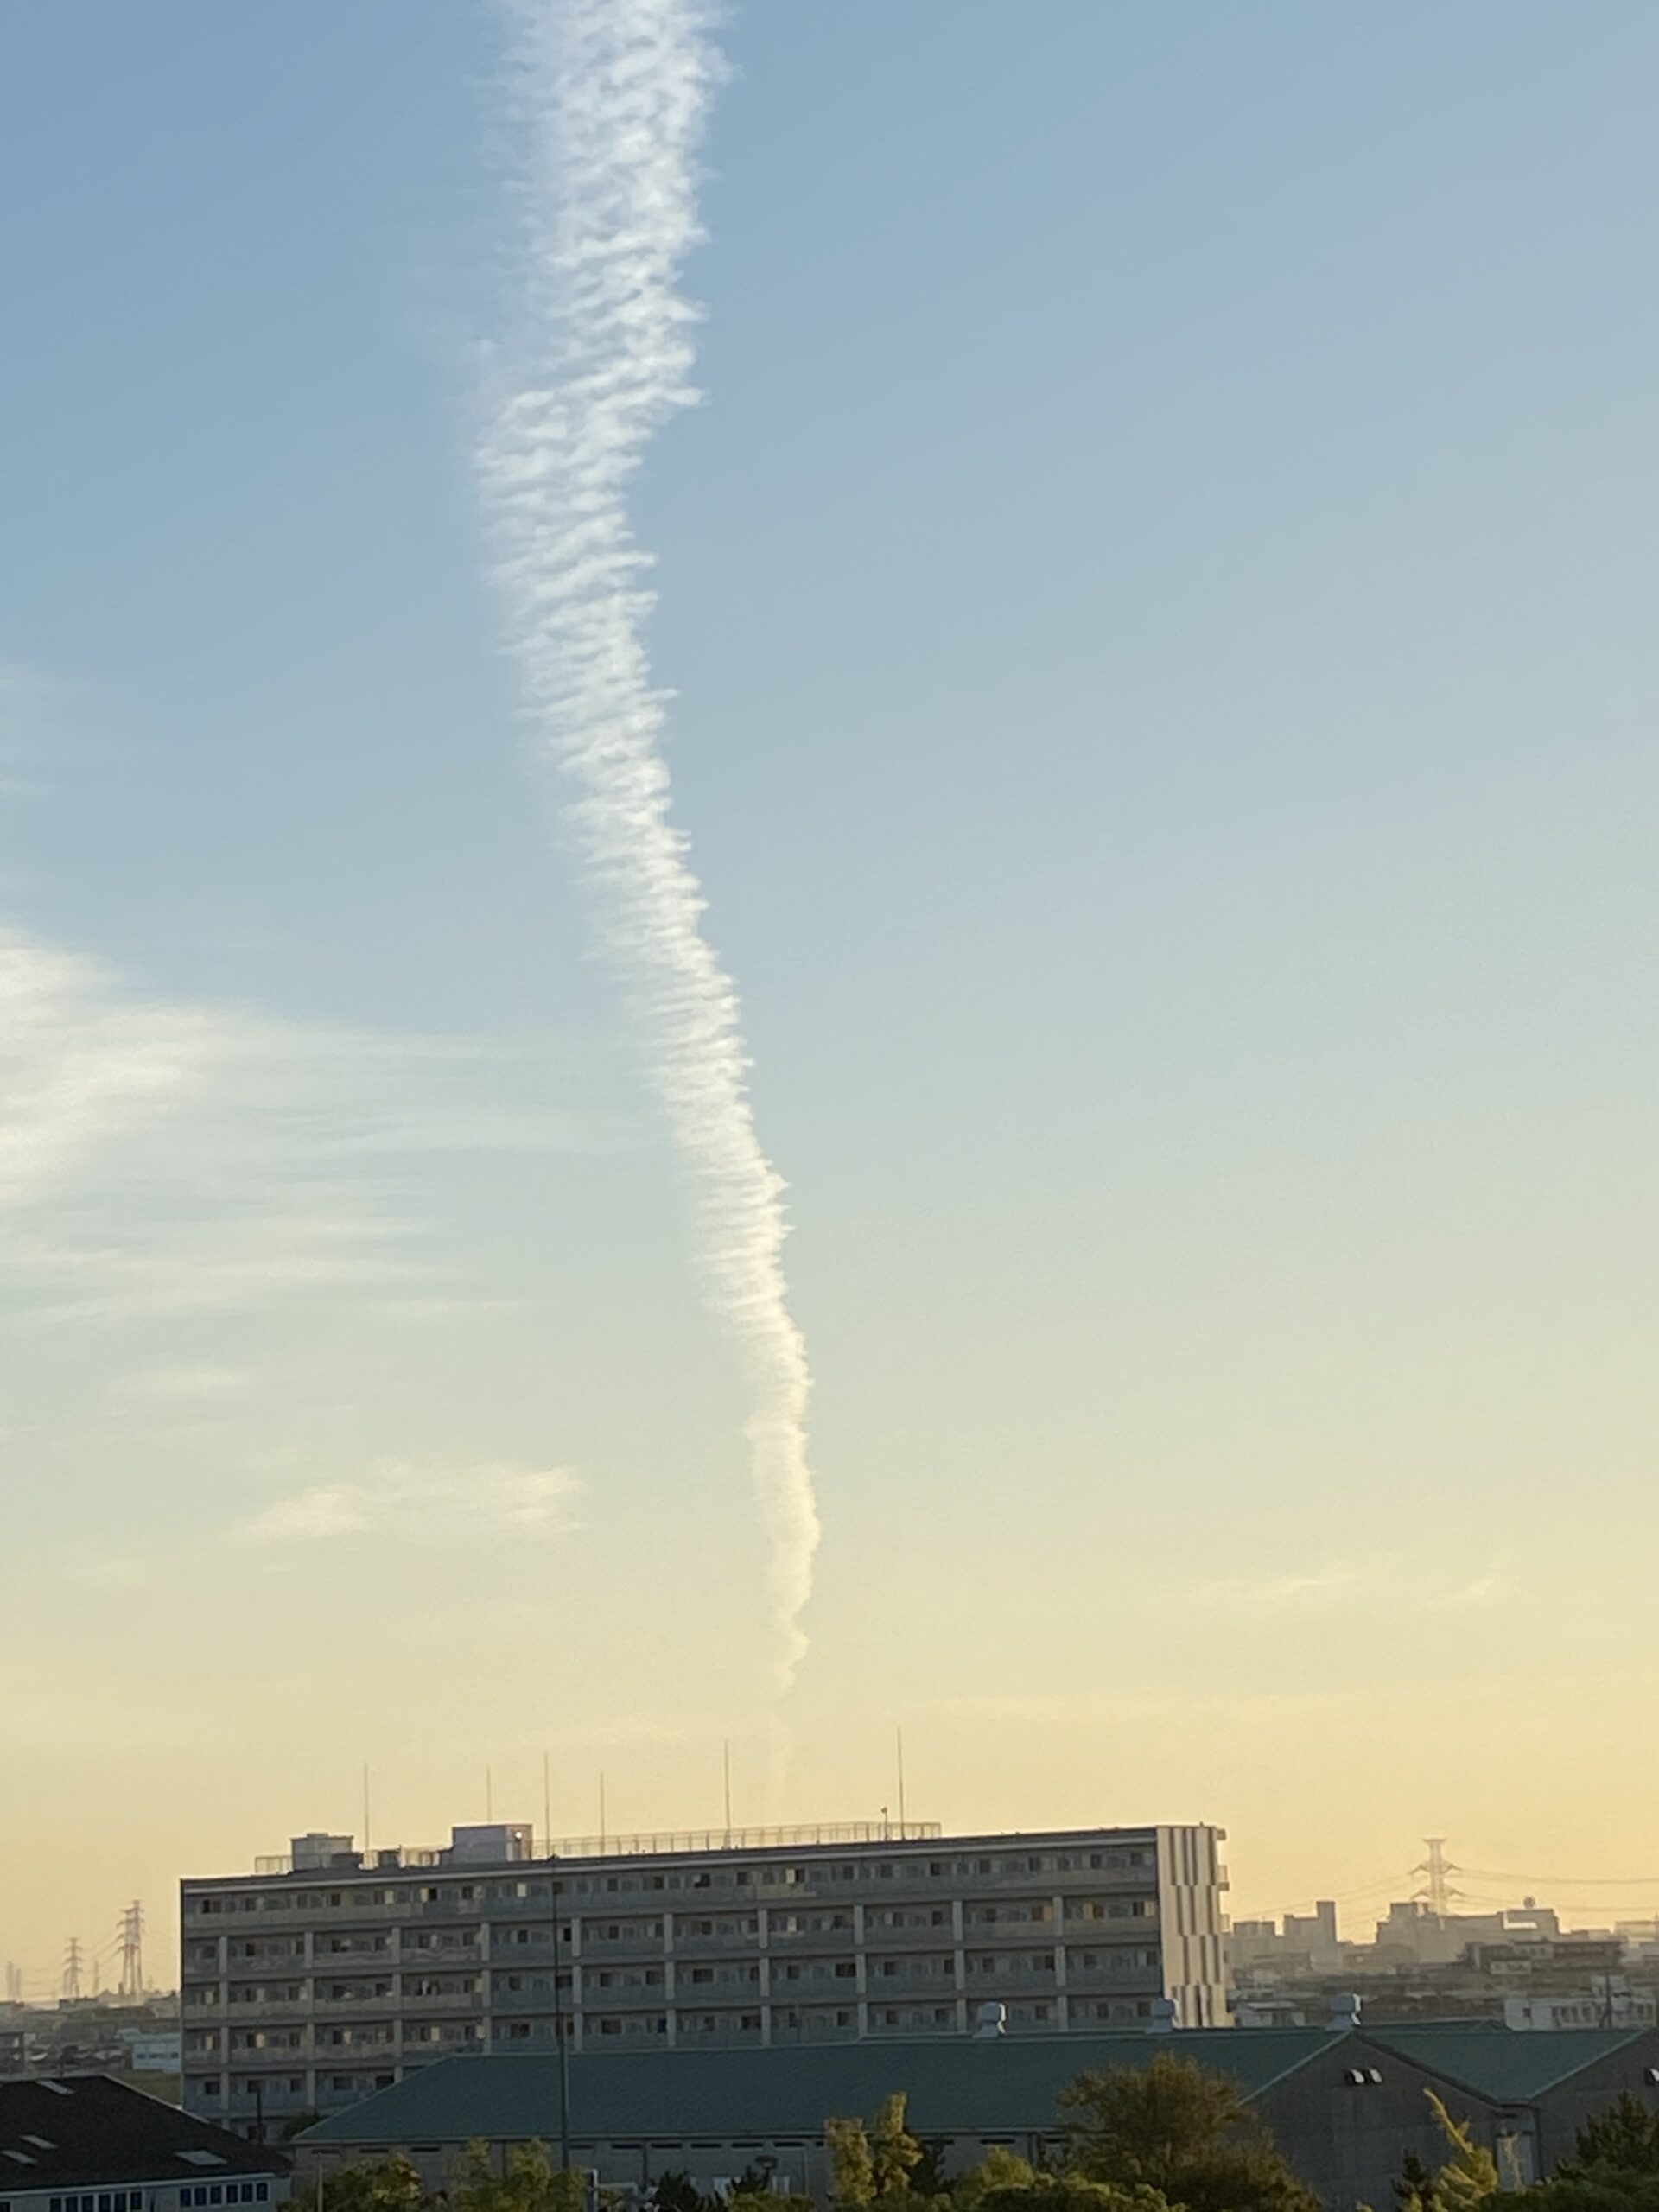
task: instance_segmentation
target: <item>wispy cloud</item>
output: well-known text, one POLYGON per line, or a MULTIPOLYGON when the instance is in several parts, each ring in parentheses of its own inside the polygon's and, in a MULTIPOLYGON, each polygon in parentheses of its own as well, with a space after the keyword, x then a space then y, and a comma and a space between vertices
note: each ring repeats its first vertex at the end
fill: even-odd
POLYGON ((245 1009, 146 998, 105 963, 0 928, 0 1214, 8 1217, 0 1275, 27 1282, 35 1316, 199 1313, 322 1293, 454 1299, 466 1295, 453 1259, 425 1249, 427 1164, 441 1154, 511 1156, 614 1148, 626 1135, 616 1121, 543 1103, 558 1077, 545 1052, 489 1039, 395 1035, 283 1022, 245 1009))
POLYGON ((1335 1567, 1255 1580, 1232 1579, 1207 1583, 1197 1593, 1201 1599, 1215 1605, 1243 1609, 1318 1611, 1325 1603, 1339 1601, 1344 1608, 1409 1612, 1450 1611, 1491 1605, 1503 1594, 1503 1577, 1495 1571, 1450 1589, 1426 1588, 1420 1563, 1389 1554, 1370 1560, 1364 1567, 1335 1567))
POLYGON ((1431 1597, 1423 1601, 1428 1609, 1442 1611, 1459 1611, 1488 1606, 1497 1602, 1503 1593, 1503 1577, 1492 1572, 1437 1597, 1431 1597))
POLYGON ((360 1481, 315 1484, 276 1500, 235 1533, 239 1542, 262 1547, 306 1545, 371 1533, 405 1541, 515 1533, 531 1538, 568 1533, 574 1526, 570 1506, 581 1486, 568 1468, 531 1469, 499 1464, 435 1471, 387 1459, 360 1481))
POLYGON ((1315 1600, 1352 1587, 1361 1580, 1356 1570, 1344 1567, 1282 1576, 1254 1582, 1236 1580, 1217 1581, 1205 1586, 1199 1594, 1209 1601, 1264 1607, 1274 1607, 1315 1600))
POLYGON ((222 1365, 180 1363, 162 1365, 135 1371, 118 1379, 111 1387, 111 1395, 118 1404, 193 1408, 220 1405, 240 1395, 251 1379, 248 1369, 222 1365))

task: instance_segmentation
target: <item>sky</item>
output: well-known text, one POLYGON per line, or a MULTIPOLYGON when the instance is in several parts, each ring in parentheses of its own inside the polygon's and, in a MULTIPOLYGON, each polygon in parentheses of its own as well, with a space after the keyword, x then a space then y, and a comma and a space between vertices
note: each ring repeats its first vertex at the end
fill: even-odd
POLYGON ((1357 5, 749 0, 729 15, 694 259, 703 404, 664 431, 636 487, 677 794, 720 952, 741 990, 760 1137, 789 1182, 791 1293, 810 1351, 822 1545, 799 1680, 778 1712, 738 1363, 702 1300, 686 1197, 544 773, 528 759, 477 512, 481 350, 512 318, 503 22, 487 0, 333 0, 272 10, 79 0, 8 13, 0 111, 5 346, 0 367, 0 1587, 4 1590, 0 1948, 46 1994, 69 1936, 101 1952, 137 1896, 166 1968, 178 1877, 239 1871, 311 1827, 361 1832, 365 1763, 374 1842, 430 1843, 493 1808, 562 1834, 621 1829, 720 1825, 727 1741, 737 1821, 879 1818, 904 1730, 907 1811, 959 1830, 1207 1819, 1224 1825, 1238 1913, 1341 1896, 1360 1929, 1440 1834, 1475 1897, 1546 1890, 1580 1920, 1659 1904, 1649 1713, 1659 1221, 1654 1184, 1659 316, 1650 271, 1659 17, 1639 2, 1357 5))

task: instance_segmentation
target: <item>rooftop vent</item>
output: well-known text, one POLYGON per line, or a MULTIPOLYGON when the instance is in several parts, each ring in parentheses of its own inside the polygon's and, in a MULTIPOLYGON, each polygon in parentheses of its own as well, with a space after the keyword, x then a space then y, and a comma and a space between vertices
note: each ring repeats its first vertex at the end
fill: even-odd
POLYGON ((1358 2029, 1363 2001, 1357 1993, 1335 1993, 1329 1999, 1328 2028, 1334 2032, 1348 2032, 1358 2029))
POLYGON ((1163 1997, 1153 2000, 1150 2018, 1147 2024, 1147 2033, 1155 2035, 1172 2033, 1179 2024, 1179 2005, 1173 1999, 1163 1997))
POLYGON ((1001 2002, 989 2001, 980 2005, 976 2011, 975 2039, 995 2039, 1006 2034, 1007 2008, 1001 2002))

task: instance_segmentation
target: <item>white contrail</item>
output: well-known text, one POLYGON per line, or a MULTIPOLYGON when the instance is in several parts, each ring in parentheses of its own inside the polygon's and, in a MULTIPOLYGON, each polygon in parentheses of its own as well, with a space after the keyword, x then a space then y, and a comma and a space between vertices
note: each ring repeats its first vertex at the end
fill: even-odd
POLYGON ((668 774, 659 747, 665 695, 653 688, 642 632, 653 603, 628 515, 626 487, 657 427, 697 397, 691 385, 695 310, 677 289, 682 260, 700 236, 695 200, 695 156, 718 65, 707 10, 694 0, 517 0, 518 92, 523 108, 526 339, 497 364, 504 385, 481 448, 481 475, 515 652, 536 736, 576 785, 569 817, 599 894, 602 933, 637 1006, 653 1076, 696 1196, 702 1258, 719 1308, 748 1359, 754 1396, 748 1427, 753 1478, 770 1545, 770 1600, 779 1640, 778 1684, 786 1688, 805 1645, 800 1627, 819 1530, 804 1423, 810 1376, 782 1273, 783 1185, 755 1136, 736 993, 702 930, 702 896, 671 816, 668 774))

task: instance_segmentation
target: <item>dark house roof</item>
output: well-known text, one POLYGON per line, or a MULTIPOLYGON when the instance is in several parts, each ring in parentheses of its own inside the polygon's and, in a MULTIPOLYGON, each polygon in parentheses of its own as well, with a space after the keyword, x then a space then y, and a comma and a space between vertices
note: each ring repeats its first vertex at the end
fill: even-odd
MULTIPOLYGON (((575 2141, 818 2137, 827 2117, 872 2115, 884 2097, 906 2092, 911 2125, 925 2134, 1039 2133, 1056 2126, 1058 2093, 1084 2070, 1144 2067, 1161 2052, 1174 2051, 1232 2075, 1252 2098, 1340 2041, 1324 2029, 1175 2031, 1172 2033, 866 2041, 812 2048, 572 2054, 569 2062, 571 2135, 575 2141)), ((553 2139, 559 2132, 559 2067, 553 2056, 476 2055, 442 2059, 304 2132, 297 2142, 310 2147, 553 2139)))
POLYGON ((39 2190, 193 2179, 211 2181, 228 2175, 270 2177, 287 2173, 291 2162, 283 2151, 255 2145, 106 2075, 32 2076, 0 2082, 0 2197, 39 2190))
POLYGON ((1368 2039, 1415 2063, 1426 2070, 1494 2104, 1528 2104, 1567 2079, 1625 2047, 1654 2039, 1652 2030, 1573 2028, 1514 2031, 1478 2024, 1389 2024, 1363 2029, 1368 2039))

